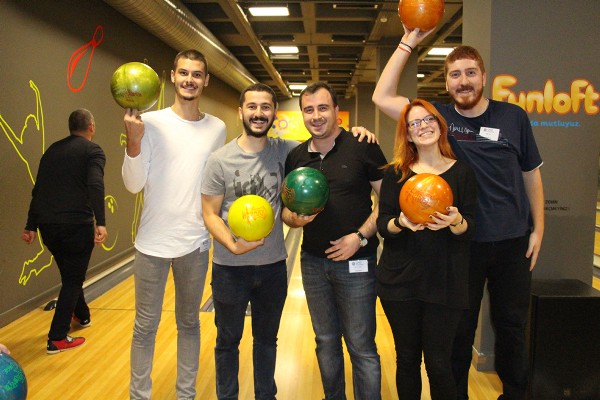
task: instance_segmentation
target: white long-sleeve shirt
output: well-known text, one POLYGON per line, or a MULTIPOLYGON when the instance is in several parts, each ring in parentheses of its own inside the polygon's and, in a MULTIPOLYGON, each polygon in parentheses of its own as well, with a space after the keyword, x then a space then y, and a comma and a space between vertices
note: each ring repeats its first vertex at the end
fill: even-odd
POLYGON ((204 167, 209 155, 225 143, 226 129, 223 121, 207 113, 201 121, 188 121, 181 118, 169 108, 142 114, 145 129, 141 147, 141 154, 133 158, 125 154, 122 169, 122 174, 125 186, 131 193, 138 193, 143 189, 143 208, 134 247, 141 252, 153 256, 167 258, 183 256, 200 247, 202 242, 209 240, 209 234, 204 225, 201 206, 201 186, 204 167))

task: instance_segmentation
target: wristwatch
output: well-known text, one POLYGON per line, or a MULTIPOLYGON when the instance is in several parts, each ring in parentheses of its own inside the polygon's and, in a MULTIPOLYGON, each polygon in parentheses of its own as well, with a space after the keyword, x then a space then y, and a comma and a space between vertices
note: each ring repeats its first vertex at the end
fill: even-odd
POLYGON ((366 237, 359 231, 358 230, 354 233, 356 233, 360 240, 360 247, 364 247, 367 245, 368 241, 366 237))

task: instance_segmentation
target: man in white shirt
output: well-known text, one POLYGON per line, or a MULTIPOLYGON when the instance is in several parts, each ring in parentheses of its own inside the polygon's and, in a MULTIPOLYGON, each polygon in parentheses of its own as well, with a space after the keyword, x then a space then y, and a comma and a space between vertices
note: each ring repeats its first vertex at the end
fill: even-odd
POLYGON ((196 394, 195 385, 199 362, 200 340, 199 312, 209 260, 210 237, 202 218, 200 191, 204 166, 210 153, 225 144, 226 128, 224 122, 214 116, 200 111, 199 102, 202 91, 209 83, 207 60, 197 50, 184 50, 175 57, 171 80, 175 86, 175 102, 170 108, 139 114, 138 110, 127 109, 124 119, 127 136, 127 145, 122 170, 125 186, 132 193, 144 192, 144 205, 135 242, 136 254, 134 264, 135 300, 136 310, 131 351, 130 399, 150 399, 152 390, 151 375, 156 335, 160 319, 166 282, 170 269, 172 269, 176 295, 177 351, 177 399, 194 399, 196 394))

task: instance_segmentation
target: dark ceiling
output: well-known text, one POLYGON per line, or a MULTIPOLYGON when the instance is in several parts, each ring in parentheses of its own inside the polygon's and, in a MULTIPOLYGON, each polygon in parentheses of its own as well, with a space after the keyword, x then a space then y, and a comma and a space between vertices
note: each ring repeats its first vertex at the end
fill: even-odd
MULTIPOLYGON (((282 99, 295 94, 287 87, 291 83, 303 83, 319 81, 326 81, 342 96, 353 97, 357 85, 376 83, 376 62, 378 46, 397 46, 403 32, 398 15, 398 1, 361 1, 357 0, 331 1, 286 1, 264 0, 257 1, 231 0, 182 0, 185 5, 253 75, 258 81, 271 85, 282 99), (270 6, 287 5, 291 15, 286 17, 252 17, 248 11, 249 6, 270 6), (268 52, 269 45, 296 45, 300 50, 297 59, 279 59, 268 52)), ((444 16, 436 31, 425 40, 418 49, 418 72, 425 74, 418 82, 418 97, 442 100, 446 97, 443 72, 443 57, 425 56, 433 45, 451 47, 462 43, 462 0, 446 0, 444 16)))

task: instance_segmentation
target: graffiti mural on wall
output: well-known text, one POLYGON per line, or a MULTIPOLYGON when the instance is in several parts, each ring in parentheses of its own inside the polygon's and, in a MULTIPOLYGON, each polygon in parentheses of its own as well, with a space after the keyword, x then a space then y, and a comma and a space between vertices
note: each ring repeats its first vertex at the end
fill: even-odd
POLYGON ((85 85, 92 65, 92 61, 95 49, 102 43, 104 35, 103 27, 99 25, 96 29, 90 42, 82 46, 74 52, 72 54, 68 63, 67 72, 67 85, 72 92, 79 92, 85 85), (87 64, 82 81, 78 87, 74 87, 71 81, 80 61, 90 51, 89 57, 87 59, 87 64))
MULTIPOLYGON (((0 113, 0 127, 26 170, 33 188, 35 181, 34 169, 46 149, 46 142, 44 124, 44 114, 40 90, 34 81, 30 79, 29 86, 33 92, 35 100, 35 111, 24 112, 25 118, 20 132, 16 127, 20 122, 10 122, 0 113)), ((94 50, 103 42, 104 32, 102 26, 98 25, 90 41, 73 52, 67 64, 67 78, 66 83, 70 91, 76 93, 81 91, 85 86, 92 68, 94 50), (73 83, 76 76, 81 78, 81 82, 73 83)), ((32 277, 36 277, 53 264, 54 259, 51 253, 44 246, 38 230, 37 241, 33 249, 34 255, 29 256, 23 261, 18 281, 20 285, 26 286, 32 277)), ((131 243, 134 242, 143 204, 143 193, 136 194, 131 231, 131 243)), ((107 215, 116 215, 119 210, 117 195, 106 194, 105 201, 107 215)), ((103 251, 112 252, 119 240, 119 230, 110 232, 109 242, 101 244, 103 251)), ((164 107, 164 90, 166 79, 166 74, 163 70, 161 80, 161 89, 157 107, 159 109, 164 107)), ((118 137, 120 147, 124 147, 126 143, 126 136, 123 132, 118 137)))
MULTIPOLYGON (((16 153, 23 162, 31 181, 32 185, 36 182, 31 167, 31 163, 36 163, 45 150, 45 143, 44 120, 43 109, 40 92, 37 86, 33 81, 29 81, 29 85, 35 95, 36 112, 26 115, 22 130, 18 135, 0 113, 0 127, 13 147, 16 153), (38 149, 39 153, 31 154, 31 149, 38 149), (31 142, 37 142, 33 146, 31 142)), ((35 256, 23 262, 21 273, 19 279, 20 285, 26 285, 30 278, 33 274, 38 275, 52 264, 53 260, 53 256, 47 251, 43 245, 40 235, 38 233, 35 256)))

